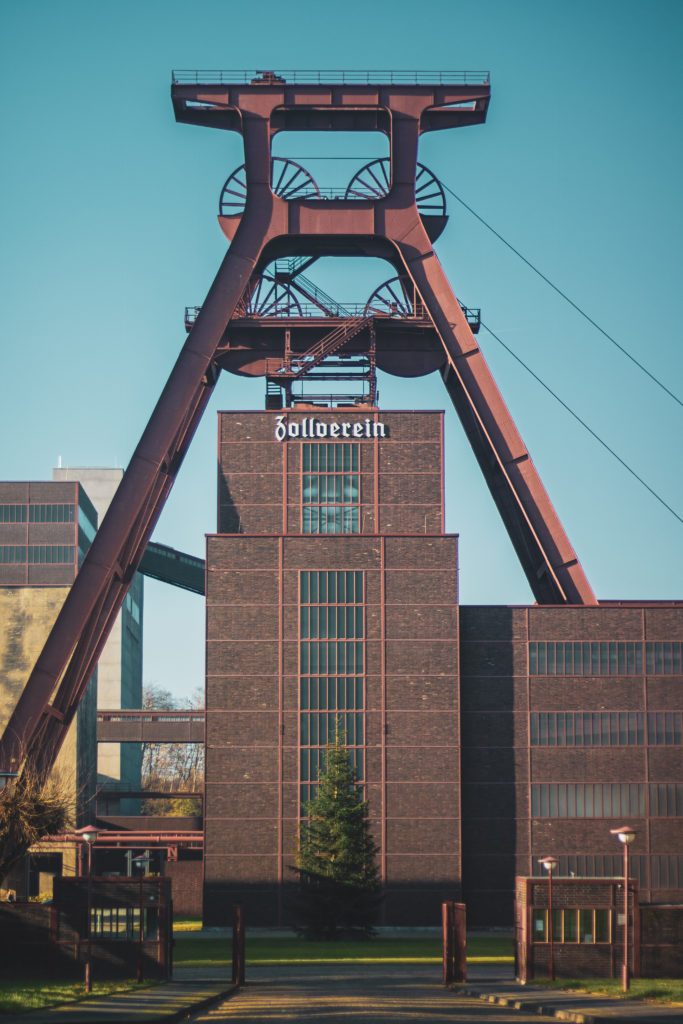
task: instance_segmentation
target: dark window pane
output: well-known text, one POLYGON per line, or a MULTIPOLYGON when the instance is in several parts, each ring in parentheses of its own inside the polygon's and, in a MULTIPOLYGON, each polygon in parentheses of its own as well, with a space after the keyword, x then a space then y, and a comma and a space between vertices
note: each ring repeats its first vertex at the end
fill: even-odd
POLYGON ((577 920, 578 918, 578 911, 574 909, 566 909, 563 913, 564 942, 577 942, 578 936, 577 920))
POLYGON ((607 909, 595 909, 595 942, 602 943, 606 943, 610 942, 610 911, 607 909))
POLYGON ((594 917, 594 912, 591 910, 579 910, 579 941, 582 943, 595 943, 594 917))

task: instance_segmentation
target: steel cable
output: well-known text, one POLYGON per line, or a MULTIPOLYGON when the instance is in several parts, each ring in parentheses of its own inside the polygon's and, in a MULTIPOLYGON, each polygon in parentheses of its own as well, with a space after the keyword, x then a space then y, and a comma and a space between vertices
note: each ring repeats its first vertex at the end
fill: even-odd
POLYGON ((481 320, 481 325, 534 379, 538 383, 604 448, 661 504, 683 525, 683 518, 613 449, 539 376, 489 327, 481 320))
POLYGON ((656 376, 641 363, 623 346, 588 314, 565 292, 550 279, 482 217, 447 185, 442 182, 443 188, 454 198, 511 251, 571 306, 589 323, 658 386, 683 408, 683 401, 656 376))

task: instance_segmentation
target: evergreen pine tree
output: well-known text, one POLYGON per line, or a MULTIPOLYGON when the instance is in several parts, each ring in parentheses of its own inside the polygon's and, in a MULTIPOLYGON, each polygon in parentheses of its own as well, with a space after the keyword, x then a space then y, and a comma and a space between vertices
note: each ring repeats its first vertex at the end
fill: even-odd
POLYGON ((310 937, 331 939, 354 934, 371 935, 379 901, 379 877, 376 863, 377 847, 370 832, 367 802, 362 798, 348 752, 338 734, 335 743, 327 746, 324 766, 319 773, 317 796, 307 805, 307 819, 301 826, 297 869, 300 879, 299 915, 302 923, 300 930, 310 937))

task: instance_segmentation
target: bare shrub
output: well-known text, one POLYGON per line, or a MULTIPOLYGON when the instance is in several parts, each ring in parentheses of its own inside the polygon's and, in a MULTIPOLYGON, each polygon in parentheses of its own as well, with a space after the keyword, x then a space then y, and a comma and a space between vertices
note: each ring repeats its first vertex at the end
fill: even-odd
POLYGON ((73 826, 73 790, 60 772, 53 772, 47 782, 26 767, 18 778, 8 783, 0 793, 0 883, 21 859, 31 846, 46 836, 62 833, 73 826))

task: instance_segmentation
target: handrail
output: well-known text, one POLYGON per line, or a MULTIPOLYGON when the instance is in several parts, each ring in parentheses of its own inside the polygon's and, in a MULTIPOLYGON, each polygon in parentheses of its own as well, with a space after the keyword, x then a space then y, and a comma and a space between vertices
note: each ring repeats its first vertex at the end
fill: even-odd
POLYGON ((205 718, 205 709, 148 710, 144 709, 110 709, 97 711, 97 722, 127 721, 139 721, 150 722, 161 721, 184 722, 203 722, 205 718))
POLYGON ((332 331, 317 342, 307 351, 299 355, 294 356, 291 361, 292 367, 287 373, 294 380, 299 380, 311 370, 316 368, 326 357, 333 354, 373 321, 371 316, 349 318, 336 327, 332 331))
POLYGON ((484 85, 490 83, 490 73, 486 71, 381 70, 215 70, 197 70, 179 69, 172 72, 172 84, 251 84, 258 85, 285 84, 326 84, 429 85, 484 85))
MULTIPOLYGON (((320 311, 324 314, 346 318, 354 316, 348 307, 340 303, 313 282, 301 272, 290 277, 289 285, 309 299, 315 299, 320 311)), ((277 277, 278 271, 276 262, 275 271, 277 277)))
MULTIPOLYGON (((174 831, 172 826, 173 818, 169 816, 168 820, 170 824, 168 830, 161 827, 154 832, 138 830, 117 831, 108 829, 99 831, 93 842, 99 846, 104 846, 117 843, 124 843, 133 847, 160 842, 167 843, 173 839, 183 843, 203 843, 204 837, 203 831, 196 830, 174 831)), ((76 831, 44 836, 37 841, 36 845, 56 843, 85 843, 81 833, 76 831)))
MULTIPOLYGON (((366 315, 367 304, 361 303, 335 303, 341 315, 327 315, 318 305, 311 303, 300 303, 298 309, 287 314, 280 310, 277 315, 264 316, 258 313, 246 311, 242 308, 236 311, 233 320, 253 319, 278 321, 285 320, 318 319, 322 321, 339 320, 345 320, 351 317, 361 317, 366 315)), ((415 313, 405 316, 397 317, 380 310, 373 310, 372 315, 378 319, 399 319, 409 322, 431 322, 423 310, 418 309, 415 313)), ((192 326, 201 307, 186 307, 185 322, 188 329, 192 326)), ((473 309, 468 312, 478 312, 473 309)))

